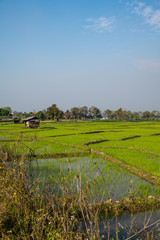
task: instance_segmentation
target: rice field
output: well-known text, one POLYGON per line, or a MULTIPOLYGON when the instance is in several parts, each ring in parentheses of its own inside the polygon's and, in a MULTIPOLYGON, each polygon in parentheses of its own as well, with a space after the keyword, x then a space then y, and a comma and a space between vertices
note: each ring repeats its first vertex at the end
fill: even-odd
POLYGON ((122 168, 133 173, 133 167, 134 169, 134 173, 143 179, 146 180, 154 185, 159 186, 160 184, 160 122, 156 121, 142 122, 89 122, 85 121, 83 122, 41 122, 39 129, 28 129, 22 124, 4 123, 0 123, 0 145, 9 149, 16 154, 21 154, 26 153, 42 158, 48 154, 48 158, 57 154, 65 154, 69 156, 80 153, 89 154, 93 151, 98 154, 101 153, 104 158, 112 162, 122 168), (144 177, 146 173, 146 177, 144 177))
POLYGON ((79 188, 84 189, 86 188, 86 183, 90 183, 87 189, 87 198, 90 203, 95 202, 108 201, 106 200, 111 199, 114 201, 119 201, 126 197, 134 196, 139 197, 155 196, 160 195, 160 186, 155 186, 123 169, 118 166, 118 165, 92 155, 93 156, 83 157, 60 158, 58 159, 38 159, 32 162, 32 167, 30 168, 31 180, 37 179, 39 189, 42 189, 50 183, 55 183, 50 185, 49 191, 58 192, 63 189, 64 180, 78 192, 79 188), (53 182, 52 180, 56 180, 53 182))
MULTIPOLYGON (((5 160, 0 167, 3 179, 4 189, 1 189, 1 193, 4 197, 4 205, 8 204, 9 207, 3 209, 5 213, 0 215, 3 221, 9 218, 10 214, 14 216, 12 220, 14 224, 6 228, 13 237, 15 226, 15 219, 18 219, 17 226, 17 232, 21 229, 28 234, 28 226, 25 219, 33 225, 33 229, 37 229, 40 219, 43 220, 41 224, 44 233, 48 228, 46 233, 47 239, 51 239, 48 233, 55 237, 59 231, 63 233, 63 226, 65 234, 75 234, 87 233, 87 239, 92 239, 90 230, 93 229, 93 235, 98 234, 96 239, 125 239, 129 236, 143 237, 144 232, 139 231, 140 227, 145 230, 144 226, 149 226, 146 235, 150 239, 159 236, 159 225, 160 221, 159 217, 160 199, 160 122, 156 121, 152 122, 89 122, 86 121, 82 122, 41 122, 39 129, 28 129, 22 124, 4 123, 0 123, 0 154, 5 160), (24 217, 16 217, 21 215, 20 213, 29 208, 34 204, 37 209, 33 215, 31 222, 30 212, 24 212, 24 217), (60 231, 55 223, 55 232, 53 232, 53 215, 61 227, 60 231), (57 213, 52 215, 51 206, 57 213), (79 223, 77 230, 74 229, 78 221, 79 223), (71 222, 70 217, 76 220, 71 222), (8 169, 6 174, 4 168, 8 169), (40 217, 36 214, 43 214, 40 217), (143 226, 142 221, 147 225, 143 226), (48 225, 47 229, 44 223, 48 225)), ((39 230, 35 231, 39 239, 39 230)), ((69 239, 78 239, 67 235, 69 239)), ((6 225, 4 222, 3 232, 6 225)))

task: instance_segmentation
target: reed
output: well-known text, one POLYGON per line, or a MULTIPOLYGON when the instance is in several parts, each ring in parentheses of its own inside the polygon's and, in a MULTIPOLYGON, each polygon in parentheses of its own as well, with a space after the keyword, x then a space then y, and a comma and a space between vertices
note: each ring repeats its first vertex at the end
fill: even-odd
MULTIPOLYGON (((87 239, 106 239, 106 235, 108 239, 121 239, 121 232, 127 236, 135 234, 135 228, 130 231, 120 223, 118 215, 126 210, 132 214, 138 210, 143 210, 157 208, 159 203, 157 197, 149 198, 139 198, 134 195, 134 187, 132 182, 130 182, 128 192, 128 197, 124 198, 120 201, 111 200, 109 195, 106 201, 104 201, 105 192, 99 190, 102 183, 106 184, 109 178, 108 172, 112 164, 103 172, 104 165, 100 170, 97 164, 100 160, 94 161, 95 156, 92 156, 92 171, 88 172, 91 167, 91 162, 85 163, 86 169, 88 177, 81 167, 74 166, 76 159, 62 159, 59 163, 57 158, 52 166, 52 161, 45 162, 45 160, 40 161, 32 159, 28 160, 24 153, 21 159, 14 159, 12 155, 12 149, 4 150, 0 152, 0 179, 1 183, 0 192, 0 238, 3 239, 68 239, 87 239), (113 221, 116 220, 114 229, 110 230, 108 216, 112 216, 113 221), (69 167, 62 171, 62 162, 69 167), (94 170, 99 171, 99 175, 92 176, 94 170), (7 160, 9 156, 10 161, 7 160)), ((117 176, 118 169, 114 171, 117 176)))

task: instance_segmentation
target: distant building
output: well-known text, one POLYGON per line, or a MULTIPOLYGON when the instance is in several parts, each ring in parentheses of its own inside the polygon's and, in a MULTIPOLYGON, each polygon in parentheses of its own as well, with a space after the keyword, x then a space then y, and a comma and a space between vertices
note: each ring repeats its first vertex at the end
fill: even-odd
POLYGON ((26 127, 33 128, 38 128, 40 124, 40 119, 34 116, 30 117, 29 117, 23 120, 23 122, 24 122, 26 127))
POLYGON ((14 123, 15 124, 19 124, 20 123, 20 119, 19 118, 15 118, 13 119, 14 123))

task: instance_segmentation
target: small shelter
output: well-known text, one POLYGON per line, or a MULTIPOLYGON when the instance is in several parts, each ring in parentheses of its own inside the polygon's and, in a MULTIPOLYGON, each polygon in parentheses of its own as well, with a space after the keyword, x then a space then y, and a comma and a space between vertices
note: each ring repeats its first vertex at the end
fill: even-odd
POLYGON ((30 117, 29 117, 23 120, 23 122, 24 122, 26 127, 33 128, 38 128, 40 124, 40 119, 34 116, 30 117))
POLYGON ((14 118, 14 124, 19 124, 20 123, 20 119, 18 118, 14 118))

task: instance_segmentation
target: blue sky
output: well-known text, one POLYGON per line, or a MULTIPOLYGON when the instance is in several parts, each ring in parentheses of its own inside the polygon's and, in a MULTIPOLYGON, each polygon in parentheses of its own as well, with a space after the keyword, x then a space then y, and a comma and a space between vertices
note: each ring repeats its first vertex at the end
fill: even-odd
POLYGON ((123 108, 131 111, 160 110, 160 96, 159 92, 160 86, 160 0, 133 1, 129 0, 11 0, 0 0, 0 107, 9 106, 14 110, 21 111, 38 111, 46 108, 56 103, 59 108, 63 110, 69 109, 74 106, 90 106, 95 105, 102 110, 123 108))

